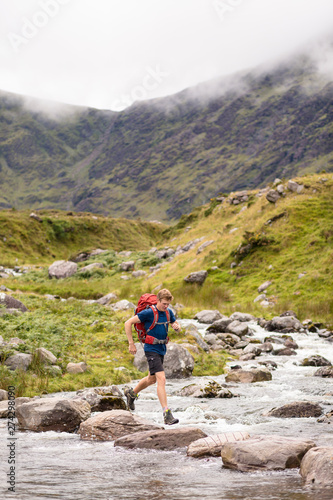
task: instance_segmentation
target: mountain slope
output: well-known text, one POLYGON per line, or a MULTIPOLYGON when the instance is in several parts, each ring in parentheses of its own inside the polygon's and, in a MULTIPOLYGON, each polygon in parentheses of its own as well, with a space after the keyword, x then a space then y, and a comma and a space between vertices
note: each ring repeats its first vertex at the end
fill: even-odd
POLYGON ((14 97, 0 96, 0 182, 3 187, 0 199, 0 207, 71 209, 134 218, 174 220, 221 192, 264 186, 276 177, 290 177, 306 173, 333 170, 333 84, 318 73, 314 64, 308 58, 298 58, 269 72, 254 72, 203 84, 170 97, 135 104, 121 113, 74 108, 72 117, 56 121, 37 113, 28 112, 14 97))

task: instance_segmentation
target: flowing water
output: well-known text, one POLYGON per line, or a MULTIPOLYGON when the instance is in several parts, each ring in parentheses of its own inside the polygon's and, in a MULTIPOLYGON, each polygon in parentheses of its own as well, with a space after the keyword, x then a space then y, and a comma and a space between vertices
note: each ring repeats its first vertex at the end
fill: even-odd
MULTIPOLYGON (((304 488, 298 468, 275 472, 262 471, 249 473, 243 473, 223 468, 221 458, 194 459, 186 456, 186 450, 172 451, 129 450, 112 446, 113 442, 83 442, 76 434, 49 432, 40 433, 18 432, 16 444, 17 466, 16 493, 7 493, 6 475, 8 471, 6 443, 7 439, 6 420, 0 422, 0 498, 30 499, 107 500, 121 499, 144 500, 193 500, 197 499, 250 500, 333 500, 333 491, 317 492, 304 488)), ((263 416, 265 411, 284 404, 301 400, 321 403, 325 413, 332 410, 333 400, 333 380, 313 376, 316 367, 300 367, 299 362, 311 354, 319 354, 333 362, 333 344, 315 334, 292 334, 299 346, 296 356, 283 356, 261 355, 259 360, 272 359, 279 365, 272 373, 273 381, 250 384, 228 384, 231 391, 240 396, 229 399, 200 399, 176 396, 177 391, 190 383, 215 381, 224 384, 224 376, 204 377, 194 377, 184 380, 172 380, 167 382, 168 404, 180 421, 180 426, 195 426, 210 434, 241 430, 254 434, 273 434, 294 437, 311 438, 317 445, 333 446, 333 425, 318 423, 316 418, 283 419, 263 416)), ((162 415, 154 386, 142 392, 136 404, 136 414, 162 425, 162 415)), ((256 338, 263 339, 268 333, 253 322, 251 326, 256 338)), ((255 366, 255 362, 236 362, 244 367, 255 366)), ((191 320, 204 332, 205 326, 191 320)), ((184 327, 190 321, 182 320, 184 327)))

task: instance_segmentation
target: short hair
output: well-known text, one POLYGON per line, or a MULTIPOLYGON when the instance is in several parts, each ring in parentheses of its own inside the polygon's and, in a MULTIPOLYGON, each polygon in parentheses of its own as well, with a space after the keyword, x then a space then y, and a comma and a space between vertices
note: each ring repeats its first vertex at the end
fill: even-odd
POLYGON ((170 303, 173 299, 173 297, 171 293, 168 289, 161 289, 157 294, 157 299, 160 301, 164 299, 170 301, 170 303))

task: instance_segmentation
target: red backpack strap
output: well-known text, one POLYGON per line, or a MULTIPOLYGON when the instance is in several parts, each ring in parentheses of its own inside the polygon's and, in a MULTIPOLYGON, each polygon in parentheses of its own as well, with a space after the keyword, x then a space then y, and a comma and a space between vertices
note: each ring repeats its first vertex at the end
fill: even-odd
POLYGON ((170 313, 168 309, 166 309, 167 322, 170 323, 170 313))
POLYGON ((155 327, 158 322, 158 319, 159 317, 157 309, 155 305, 153 305, 149 307, 152 309, 154 316, 153 322, 152 324, 147 331, 147 333, 155 327))

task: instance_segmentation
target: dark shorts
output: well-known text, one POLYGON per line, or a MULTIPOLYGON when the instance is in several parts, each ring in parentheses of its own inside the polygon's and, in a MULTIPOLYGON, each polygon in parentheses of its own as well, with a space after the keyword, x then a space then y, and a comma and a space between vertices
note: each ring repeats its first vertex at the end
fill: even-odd
POLYGON ((145 352, 145 356, 146 356, 148 362, 149 370, 150 375, 153 375, 158 372, 164 371, 163 365, 164 357, 164 356, 158 353, 154 352, 145 352))

